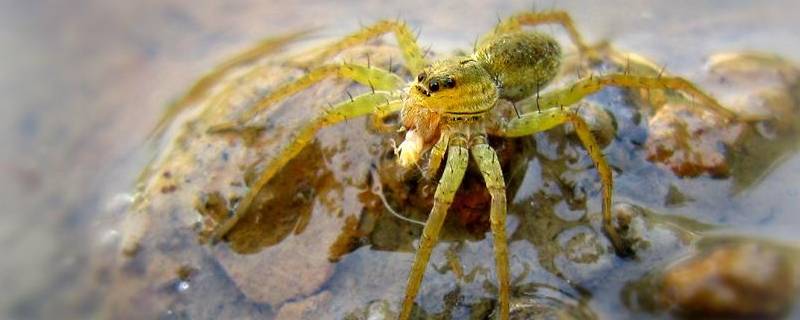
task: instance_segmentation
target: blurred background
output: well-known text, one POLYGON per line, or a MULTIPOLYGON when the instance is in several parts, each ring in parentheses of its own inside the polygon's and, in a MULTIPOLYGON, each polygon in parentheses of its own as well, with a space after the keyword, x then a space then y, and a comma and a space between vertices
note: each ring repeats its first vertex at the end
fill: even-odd
MULTIPOLYGON (((101 303, 102 295, 91 296, 95 301, 67 298, 76 278, 85 277, 85 262, 109 235, 105 227, 120 215, 107 214, 124 205, 140 168, 153 156, 142 146, 169 101, 178 97, 191 83, 220 60, 266 36, 290 32, 311 26, 324 28, 313 36, 312 44, 339 36, 382 18, 401 17, 422 30, 422 44, 440 52, 470 47, 476 36, 490 29, 499 18, 527 8, 562 9, 569 11, 588 40, 608 39, 621 49, 634 51, 668 66, 673 73, 691 75, 710 53, 728 50, 754 49, 775 53, 800 62, 800 2, 794 1, 543 1, 404 1, 382 3, 378 1, 222 1, 174 0, 112 1, 90 0, 56 1, 26 1, 4 0, 0 2, 0 163, 0 244, 4 256, 0 260, 0 319, 42 318, 39 308, 49 304, 51 309, 92 309, 101 303)), ((784 191, 798 193, 797 180, 788 180, 784 191)), ((800 168, 795 158, 784 165, 800 168)))

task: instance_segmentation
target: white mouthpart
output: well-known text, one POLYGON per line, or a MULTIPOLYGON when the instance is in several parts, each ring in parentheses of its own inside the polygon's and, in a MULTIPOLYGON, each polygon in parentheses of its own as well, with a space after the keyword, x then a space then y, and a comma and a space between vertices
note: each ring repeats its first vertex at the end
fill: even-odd
POLYGON ((421 136, 415 130, 411 130, 406 133, 405 140, 396 148, 395 152, 398 157, 399 164, 404 167, 409 167, 417 163, 420 159, 424 142, 421 136))

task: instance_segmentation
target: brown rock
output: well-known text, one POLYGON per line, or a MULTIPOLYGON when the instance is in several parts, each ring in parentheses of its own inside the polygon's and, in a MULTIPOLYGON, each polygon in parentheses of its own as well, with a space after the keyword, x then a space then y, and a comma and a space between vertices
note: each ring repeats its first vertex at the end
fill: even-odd
POLYGON ((242 293, 253 301, 278 306, 291 299, 312 294, 317 291, 333 273, 334 267, 326 254, 328 248, 336 239, 344 223, 344 219, 328 215, 323 212, 315 212, 304 232, 287 237, 279 245, 268 247, 255 254, 244 255, 233 252, 228 248, 219 246, 215 256, 242 293))
POLYGON ((332 295, 329 291, 324 291, 316 295, 310 297, 301 301, 288 303, 284 304, 277 313, 275 319, 280 320, 312 319, 316 319, 318 316, 315 311, 319 309, 320 305, 327 303, 331 299, 332 295))
POLYGON ((670 168, 676 175, 692 177, 707 173, 713 176, 727 176, 730 172, 725 152, 726 146, 735 142, 743 131, 744 125, 737 123, 726 123, 725 120, 710 111, 686 104, 677 104, 669 103, 660 108, 650 122, 650 134, 646 142, 647 160, 659 162, 670 168))
POLYGON ((789 258, 780 251, 758 244, 749 243, 719 247, 685 261, 668 269, 663 277, 661 294, 664 303, 674 308, 678 313, 695 316, 754 317, 776 317, 789 308, 794 299, 797 286, 795 282, 794 268, 789 258))

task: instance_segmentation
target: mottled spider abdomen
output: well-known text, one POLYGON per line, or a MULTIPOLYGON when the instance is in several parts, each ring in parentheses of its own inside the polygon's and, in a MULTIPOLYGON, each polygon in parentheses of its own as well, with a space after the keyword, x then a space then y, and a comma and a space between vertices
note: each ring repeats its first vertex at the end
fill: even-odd
POLYGON ((560 67, 561 50, 559 44, 551 37, 542 33, 526 31, 518 31, 493 36, 483 41, 477 49, 475 56, 482 65, 495 79, 501 89, 500 96, 511 101, 517 101, 530 96, 546 85, 550 80, 554 78, 560 67))

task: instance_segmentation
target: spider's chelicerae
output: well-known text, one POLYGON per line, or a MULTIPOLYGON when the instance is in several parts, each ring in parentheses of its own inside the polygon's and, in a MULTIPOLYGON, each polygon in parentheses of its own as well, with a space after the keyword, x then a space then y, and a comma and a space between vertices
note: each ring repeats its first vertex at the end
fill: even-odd
POLYGON ((328 77, 348 79, 373 88, 369 93, 353 97, 330 108, 304 125, 265 167, 231 217, 214 230, 211 241, 220 240, 245 215, 259 192, 277 172, 312 140, 319 129, 351 118, 373 114, 378 125, 388 115, 399 112, 406 139, 396 148, 397 159, 403 167, 417 164, 423 153, 430 152, 427 173, 436 174, 444 160, 444 165, 434 197, 434 205, 426 222, 406 288, 400 319, 409 318, 427 264, 448 210, 464 175, 471 157, 480 170, 491 197, 490 217, 499 292, 499 319, 509 318, 509 261, 505 227, 506 217, 506 187, 497 155, 487 142, 487 135, 506 137, 526 136, 570 122, 598 170, 602 183, 602 206, 604 230, 620 255, 626 251, 619 235, 612 225, 611 206, 613 186, 612 172, 586 123, 577 115, 575 103, 606 86, 675 90, 691 96, 729 119, 735 116, 709 96, 684 79, 661 74, 649 76, 636 75, 626 72, 584 77, 564 88, 551 90, 539 97, 539 90, 554 78, 559 70, 561 59, 561 46, 551 37, 522 27, 548 23, 561 24, 575 44, 581 56, 590 59, 599 47, 588 46, 577 31, 569 15, 559 11, 543 12, 522 12, 500 22, 494 30, 480 39, 471 55, 454 57, 428 62, 407 25, 397 21, 383 21, 364 28, 334 43, 321 48, 308 65, 309 73, 295 81, 284 85, 265 97, 236 121, 216 126, 216 130, 244 127, 252 118, 278 102, 328 77), (326 60, 349 48, 390 32, 394 34, 403 53, 405 66, 415 77, 408 83, 395 73, 367 64, 324 64, 326 60), (520 113, 499 125, 489 125, 488 115, 501 99, 513 102, 520 113))

